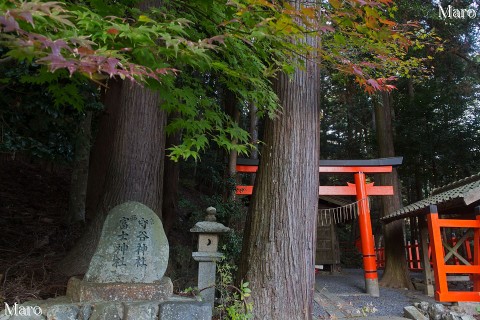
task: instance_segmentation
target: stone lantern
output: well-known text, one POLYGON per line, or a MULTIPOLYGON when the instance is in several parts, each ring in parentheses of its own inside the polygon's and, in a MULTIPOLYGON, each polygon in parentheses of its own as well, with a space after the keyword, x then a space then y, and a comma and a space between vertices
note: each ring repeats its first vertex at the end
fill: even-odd
POLYGON ((230 228, 224 226, 223 224, 216 222, 216 210, 213 206, 206 209, 207 215, 204 221, 196 223, 194 227, 189 230, 193 233, 198 233, 198 251, 192 253, 192 257, 199 262, 198 277, 198 288, 201 292, 201 295, 204 300, 210 302, 213 308, 215 293, 216 262, 222 258, 223 254, 217 251, 218 247, 219 235, 226 232, 230 231, 230 228))

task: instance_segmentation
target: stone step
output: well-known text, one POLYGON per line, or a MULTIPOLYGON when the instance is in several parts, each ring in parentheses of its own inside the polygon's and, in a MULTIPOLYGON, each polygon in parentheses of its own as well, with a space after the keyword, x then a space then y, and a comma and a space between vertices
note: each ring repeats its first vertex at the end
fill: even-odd
POLYGON ((331 318, 338 319, 350 318, 363 317, 363 313, 358 309, 355 308, 351 305, 336 295, 323 290, 324 291, 316 291, 314 296, 314 300, 329 314, 331 318))

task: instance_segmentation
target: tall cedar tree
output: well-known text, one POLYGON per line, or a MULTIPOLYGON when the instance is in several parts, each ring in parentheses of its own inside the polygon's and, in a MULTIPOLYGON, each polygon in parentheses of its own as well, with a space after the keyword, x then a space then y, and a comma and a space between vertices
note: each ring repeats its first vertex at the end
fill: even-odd
MULTIPOLYGON (((388 224, 383 227, 383 231, 385 242, 385 270, 381 280, 380 284, 387 287, 397 287, 413 289, 413 285, 410 281, 406 258, 404 251, 404 227, 402 219, 388 224)), ((391 97, 389 93, 383 92, 381 95, 383 103, 375 103, 375 117, 379 155, 381 157, 391 157, 395 156, 393 127, 392 124, 392 110, 391 97)), ((386 215, 401 208, 402 204, 402 198, 399 177, 395 167, 390 174, 386 174, 380 175, 381 185, 392 185, 394 188, 394 195, 381 197, 382 204, 383 208, 382 213, 386 215)))
MULTIPOLYGON (((318 201, 319 132, 320 128, 319 109, 320 72, 318 62, 313 57, 307 57, 304 70, 297 69, 290 77, 284 74, 279 74, 273 85, 282 105, 282 114, 274 119, 267 119, 266 124, 262 156, 255 184, 255 192, 248 212, 239 273, 241 278, 249 281, 254 305, 254 314, 256 319, 310 319, 312 312, 312 301, 314 290, 314 274, 315 230, 318 201)), ((305 39, 315 48, 319 39, 313 34, 305 39)), ((299 9, 301 1, 293 1, 291 5, 299 9)))
POLYGON ((59 267, 62 272, 69 275, 81 274, 85 273, 98 242, 103 224, 107 214, 114 206, 129 201, 137 201, 146 205, 160 216, 162 205, 163 169, 165 150, 165 137, 166 113, 159 108, 160 98, 158 93, 131 81, 109 81, 105 99, 106 108, 101 120, 100 126, 92 152, 89 176, 88 197, 90 208, 95 214, 86 232, 61 263, 59 267))

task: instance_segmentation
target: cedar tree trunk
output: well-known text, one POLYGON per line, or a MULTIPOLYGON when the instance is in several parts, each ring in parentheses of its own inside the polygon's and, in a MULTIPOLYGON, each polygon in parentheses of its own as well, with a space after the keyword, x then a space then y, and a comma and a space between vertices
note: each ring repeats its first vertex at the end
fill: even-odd
POLYGON ((99 152, 99 155, 92 154, 92 160, 101 162, 97 164, 92 163, 93 168, 103 168, 104 172, 99 172, 98 176, 89 175, 96 188, 95 214, 86 232, 67 256, 60 264, 59 269, 68 275, 85 273, 98 242, 103 224, 107 214, 114 206, 130 200, 140 202, 148 206, 161 217, 163 178, 163 169, 165 150, 165 133, 166 113, 159 108, 160 100, 157 93, 130 81, 115 81, 111 80, 105 96, 106 113, 102 121, 93 152, 99 152))
MULTIPOLYGON (((413 288, 409 275, 404 247, 404 243, 403 220, 397 220, 384 226, 385 256, 385 269, 380 283, 382 286, 398 288, 413 288)), ((391 157, 395 156, 393 141, 392 114, 390 99, 390 95, 384 91, 382 94, 382 104, 378 103, 375 106, 375 115, 379 153, 380 157, 391 157)), ((392 185, 394 189, 394 196, 382 196, 383 216, 384 216, 402 207, 401 189, 396 168, 393 168, 392 173, 380 175, 381 185, 392 185)))
MULTIPOLYGON (((251 142, 252 144, 255 148, 251 151, 250 158, 253 159, 258 159, 258 153, 259 155, 258 149, 257 149, 259 145, 258 142, 259 142, 258 123, 259 121, 257 113, 258 109, 254 103, 250 103, 250 130, 251 142)), ((256 175, 254 174, 250 174, 250 183, 252 186, 255 182, 256 175)))
MULTIPOLYGON (((282 114, 273 120, 268 119, 266 125, 261 159, 254 190, 254 194, 250 205, 246 223, 239 273, 240 279, 249 280, 253 298, 255 319, 279 320, 284 319, 312 319, 312 300, 314 292, 314 264, 316 221, 318 202, 319 172, 319 100, 320 80, 319 67, 316 61, 308 60, 304 70, 296 70, 291 78, 281 73, 275 83, 275 89, 283 107, 282 114)), ((311 44, 316 45, 317 38, 310 38, 311 44)), ((291 4, 298 7, 298 3, 291 4)))
POLYGON ((68 212, 65 220, 68 225, 79 221, 85 222, 86 200, 89 165, 89 160, 91 137, 92 111, 87 111, 79 126, 75 146, 75 151, 70 189, 68 212))

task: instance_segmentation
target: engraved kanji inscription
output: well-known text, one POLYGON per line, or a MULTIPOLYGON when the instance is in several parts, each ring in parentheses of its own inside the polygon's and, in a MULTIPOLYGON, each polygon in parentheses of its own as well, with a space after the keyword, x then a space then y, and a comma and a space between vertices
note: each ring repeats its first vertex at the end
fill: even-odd
POLYGON ((120 220, 120 228, 123 230, 127 229, 129 225, 128 223, 129 219, 130 218, 124 217, 123 216, 120 220))
POLYGON ((145 267, 148 265, 145 262, 145 257, 138 256, 136 260, 136 264, 135 262, 136 267, 145 267))
POLYGON ((147 236, 147 232, 142 230, 138 233, 137 237, 139 241, 144 241, 150 237, 147 236))
POLYGON ((117 254, 124 256, 127 249, 128 249, 128 245, 125 243, 120 243, 122 244, 117 243, 115 247, 115 249, 114 253, 117 254))
POLYGON ((148 248, 146 244, 142 243, 138 243, 137 246, 137 250, 136 248, 137 255, 142 255, 143 257, 148 248))
POLYGON ((124 256, 120 256, 116 254, 114 254, 113 259, 113 265, 116 269, 117 268, 121 266, 126 266, 125 259, 125 257, 124 256))
POLYGON ((128 239, 129 234, 127 233, 123 230, 122 229, 122 233, 118 235, 118 240, 123 241, 124 241, 128 239))

